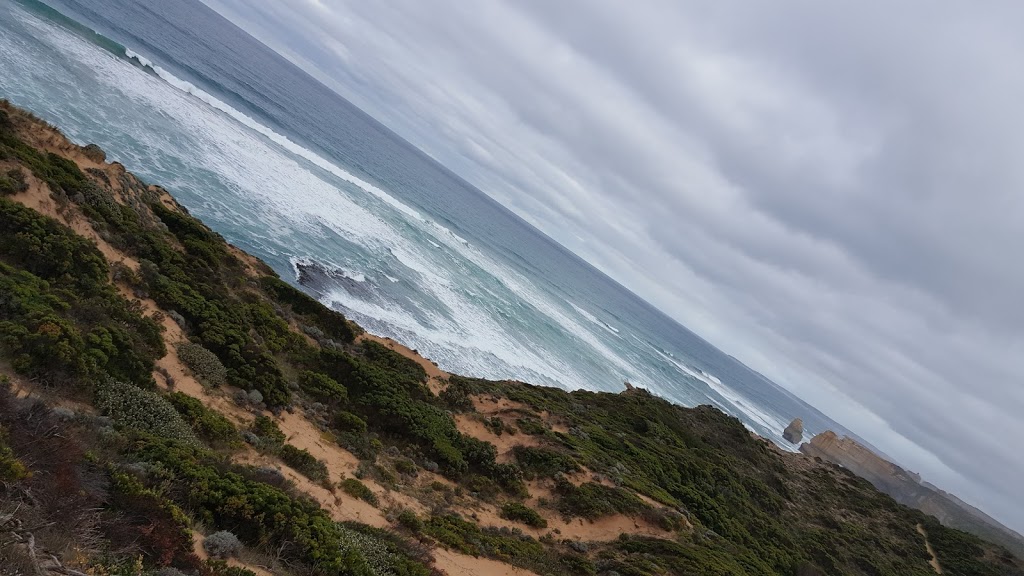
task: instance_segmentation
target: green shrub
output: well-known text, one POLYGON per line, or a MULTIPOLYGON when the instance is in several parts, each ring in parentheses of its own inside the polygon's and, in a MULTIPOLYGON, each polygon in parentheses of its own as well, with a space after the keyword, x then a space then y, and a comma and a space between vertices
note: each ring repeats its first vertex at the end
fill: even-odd
POLYGON ((259 414, 254 420, 250 427, 250 432, 257 437, 257 447, 266 450, 275 451, 281 448, 284 444, 287 436, 282 432, 275 421, 268 417, 259 414))
POLYGON ((618 513, 629 515, 634 515, 651 508, 635 495, 626 490, 589 482, 576 486, 566 480, 562 479, 556 482, 556 492, 560 497, 557 506, 558 511, 566 518, 580 517, 591 520, 618 513))
POLYGON ((235 425, 220 413, 207 407, 198 399, 180 392, 175 392, 167 395, 168 400, 190 425, 197 436, 212 446, 217 447, 238 447, 242 445, 241 437, 235 425))
POLYGON ((458 380, 449 381, 449 385, 441 392, 439 396, 442 402, 455 412, 470 412, 475 410, 474 405, 464 386, 460 385, 458 380))
POLYGON ((6 444, 7 438, 7 430, 0 425, 0 482, 14 482, 28 477, 29 472, 23 463, 16 458, 11 448, 6 444))
POLYGON ((162 396, 154 392, 141 389, 136 386, 108 379, 95 387, 95 405, 106 415, 122 426, 129 429, 156 435, 189 444, 198 444, 192 430, 170 402, 162 396))
POLYGON ((177 347, 178 357, 190 369, 197 379, 205 385, 213 387, 223 386, 227 381, 227 371, 217 356, 201 345, 190 342, 182 342, 177 347))
POLYGON ((348 400, 348 392, 346 388, 333 379, 324 374, 307 370, 299 374, 298 383, 301 389, 315 398, 323 402, 345 404, 348 400))
POLYGON ((412 510, 404 509, 397 515, 397 521, 400 525, 414 533, 418 533, 422 530, 424 525, 422 520, 412 510))
POLYGON ((7 263, 27 271, 41 278, 81 290, 85 294, 93 294, 107 287, 108 264, 94 244, 57 221, 42 215, 29 208, 5 198, 0 198, 0 236, 6 239, 0 246, 0 255, 7 263))
POLYGON ((0 196, 13 195, 24 191, 28 189, 28 185, 25 179, 24 173, 19 168, 9 169, 6 173, 0 175, 0 196))
POLYGON ((401 458, 394 461, 394 465, 397 472, 408 475, 414 475, 417 471, 417 466, 413 461, 407 458, 401 458))
POLYGON ((378 497, 364 484, 356 478, 346 478, 341 482, 340 486, 345 493, 355 498, 366 501, 375 507, 379 505, 378 497))
POLYGON ((517 418, 516 424, 520 431, 529 435, 543 435, 548 431, 543 423, 543 422, 536 418, 517 418))
POLYGON ((329 474, 328 469, 325 463, 317 459, 310 453, 307 450, 298 448, 290 444, 284 444, 280 450, 279 455, 283 462, 289 466, 315 482, 324 483, 329 480, 329 474))
POLYGON ((360 329, 347 320, 344 315, 325 306, 300 290, 273 276, 267 276, 260 279, 262 288, 271 298, 280 303, 289 305, 294 313, 308 319, 310 323, 321 329, 329 337, 344 343, 352 343, 360 329))
POLYGON ((338 431, 360 435, 365 434, 367 430, 367 424, 363 419, 356 415, 349 412, 341 411, 336 414, 334 418, 334 426, 338 431))
POLYGON ((424 524, 423 532, 439 541, 442 545, 468 555, 484 556, 532 570, 538 573, 549 573, 553 566, 557 562, 557 558, 547 550, 543 544, 528 536, 506 529, 481 528, 475 524, 452 514, 440 516, 431 516, 424 524))
POLYGON ((502 506, 499 514, 501 518, 516 522, 520 522, 531 527, 541 529, 546 528, 548 524, 546 520, 535 510, 525 505, 518 502, 508 502, 502 506))
POLYGON ((339 526, 342 550, 350 550, 359 554, 365 562, 366 572, 358 570, 359 566, 353 566, 351 573, 360 575, 373 576, 433 576, 438 573, 428 568, 425 563, 431 561, 431 557, 416 544, 409 543, 399 536, 389 530, 376 528, 352 522, 346 522, 339 526))
POLYGON ((559 557, 559 562, 569 573, 584 576, 591 576, 597 574, 597 570, 594 564, 586 556, 581 554, 572 553, 570 554, 564 554, 559 557))
POLYGON ((566 474, 578 472, 582 470, 579 464, 570 456, 561 452, 547 448, 518 445, 513 448, 513 453, 517 462, 527 477, 553 477, 559 473, 566 474))

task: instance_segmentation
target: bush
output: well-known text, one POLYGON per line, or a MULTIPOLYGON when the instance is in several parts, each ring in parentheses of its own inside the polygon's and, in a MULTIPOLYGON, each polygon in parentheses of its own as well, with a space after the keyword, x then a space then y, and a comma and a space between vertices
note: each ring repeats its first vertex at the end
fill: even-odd
POLYGON ((516 460, 526 476, 530 479, 534 476, 543 477, 553 477, 558 473, 567 474, 582 471, 580 465, 570 456, 561 452, 545 448, 517 445, 512 449, 516 460))
POLYGON ((484 556, 531 570, 539 574, 551 573, 557 558, 546 550, 543 544, 533 538, 506 528, 482 528, 453 514, 429 517, 424 525, 424 533, 438 540, 443 546, 454 549, 464 554, 476 556, 484 556))
POLYGON ((250 427, 250 431, 258 438, 257 448, 274 451, 282 447, 286 439, 286 435, 281 431, 276 422, 266 416, 260 415, 255 419, 250 427))
POLYGON ((26 478, 29 474, 28 470, 23 463, 18 460, 11 449, 6 443, 7 437, 7 431, 0 425, 0 482, 14 482, 26 478))
POLYGON ((196 435, 214 447, 237 447, 241 445, 241 437, 235 425, 220 413, 207 407, 198 399, 180 392, 175 392, 168 395, 167 399, 191 426, 196 435))
POLYGON ((246 396, 248 403, 254 406, 260 406, 264 401, 264 395, 258 390, 254 389, 247 392, 246 396))
POLYGON ((447 387, 439 394, 440 399, 452 410, 458 412, 470 412, 474 410, 474 406, 472 400, 464 387, 457 381, 451 381, 447 387))
POLYGON ((546 434, 547 430, 542 421, 536 418, 517 418, 516 424, 521 432, 530 435, 542 435, 546 434))
POLYGON ((301 449, 289 444, 284 444, 281 448, 279 454, 283 462, 308 478, 316 482, 323 483, 329 481, 329 474, 328 469, 325 463, 317 459, 305 449, 301 449))
POLYGON ((634 515, 650 509, 648 505, 631 492, 620 488, 613 488, 591 482, 586 482, 577 487, 567 480, 561 479, 556 482, 556 492, 561 496, 557 506, 559 512, 566 518, 580 517, 591 520, 618 513, 629 515, 634 515))
POLYGON ((351 433, 359 435, 365 434, 367 430, 367 423, 363 419, 356 415, 348 412, 343 411, 336 414, 334 420, 334 426, 339 432, 351 433))
POLYGON ((597 570, 593 563, 584 555, 574 553, 561 555, 558 562, 570 573, 587 576, 591 576, 597 574, 597 570))
POLYGON ((106 415, 126 428, 151 434, 193 445, 198 443, 192 430, 169 401, 157 393, 141 389, 136 386, 112 380, 107 380, 97 385, 95 393, 95 405, 106 415))
POLYGON ((227 370, 217 356, 201 345, 190 342, 183 342, 176 347, 180 359, 192 372, 199 381, 208 386, 219 387, 227 383, 227 370))
POLYGON ((422 548, 410 543, 390 531, 352 522, 347 522, 339 526, 341 549, 357 553, 365 563, 365 568, 357 564, 349 566, 346 574, 364 576, 434 576, 437 572, 426 567, 425 562, 429 562, 433 559, 422 548))
POLYGON ((422 520, 411 510, 405 509, 400 512, 397 517, 397 521, 400 525, 414 533, 418 533, 422 530, 424 525, 422 520))
POLYGON ((502 506, 499 515, 503 518, 511 521, 520 522, 530 527, 542 529, 547 527, 548 523, 537 511, 523 504, 516 502, 508 502, 502 506))
POLYGON ((324 374, 307 370, 300 374, 298 379, 298 383, 301 389, 315 398, 326 403, 344 403, 348 401, 348 393, 346 388, 333 379, 324 374))
POLYGON ((417 466, 413 461, 407 458, 400 458, 394 461, 394 465, 397 472, 406 475, 415 475, 417 471, 417 466))
POLYGON ((347 494, 355 498, 366 501, 375 507, 379 505, 378 497, 364 484, 356 478, 346 478, 341 483, 342 490, 347 494))
POLYGON ((289 305, 294 313, 301 316, 320 329, 331 338, 346 343, 353 342, 357 333, 362 330, 347 320, 343 314, 325 306, 313 298, 276 277, 268 276, 260 280, 263 289, 271 298, 280 303, 289 305))
POLYGON ((5 173, 0 175, 0 196, 13 195, 24 191, 28 189, 28 185, 25 179, 24 174, 21 169, 15 168, 9 170, 5 173))
POLYGON ((203 547, 210 556, 216 558, 227 558, 236 556, 242 550, 242 545, 238 538, 231 532, 222 530, 209 535, 203 540, 203 547))

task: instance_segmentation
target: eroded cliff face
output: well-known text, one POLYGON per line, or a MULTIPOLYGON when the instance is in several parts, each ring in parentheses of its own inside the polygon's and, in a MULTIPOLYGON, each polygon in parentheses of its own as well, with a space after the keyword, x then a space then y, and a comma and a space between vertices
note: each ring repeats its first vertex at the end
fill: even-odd
POLYGON ((963 530, 998 543, 1019 554, 1024 552, 1024 538, 984 513, 956 498, 923 482, 920 476, 882 458, 863 445, 848 437, 840 437, 830 430, 813 437, 810 441, 801 445, 799 450, 804 454, 837 464, 865 479, 900 503, 917 509, 938 519, 942 524, 963 530))
POLYGON ((905 480, 910 480, 913 484, 917 484, 916 475, 911 475, 898 466, 878 456, 866 447, 847 437, 840 438, 833 431, 827 431, 813 437, 810 442, 801 445, 800 450, 807 455, 820 458, 839 464, 876 485, 888 485, 905 480))

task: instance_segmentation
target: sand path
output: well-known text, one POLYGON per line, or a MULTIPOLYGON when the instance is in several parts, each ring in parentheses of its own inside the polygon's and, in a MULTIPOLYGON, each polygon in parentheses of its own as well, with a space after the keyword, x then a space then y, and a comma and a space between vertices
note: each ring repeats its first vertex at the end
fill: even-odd
POLYGON ((929 542, 926 530, 922 524, 918 523, 916 526, 917 531, 924 537, 926 549, 931 557, 929 563, 937 574, 943 574, 943 570, 940 564, 937 556, 930 542, 929 542))

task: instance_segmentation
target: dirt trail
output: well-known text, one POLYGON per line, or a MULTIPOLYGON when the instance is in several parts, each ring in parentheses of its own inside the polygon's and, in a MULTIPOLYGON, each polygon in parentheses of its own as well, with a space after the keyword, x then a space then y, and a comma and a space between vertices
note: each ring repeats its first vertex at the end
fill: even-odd
MULTIPOLYGON (((230 566, 242 568, 250 570, 258 576, 277 576, 274 572, 266 568, 251 563, 247 563, 237 558, 229 558, 226 563, 230 566)), ((202 560, 208 560, 209 556, 201 543, 206 537, 197 531, 193 531, 193 552, 202 560)))
POLYGON ((465 555, 452 551, 439 548, 433 552, 436 567, 449 576, 536 576, 534 572, 512 566, 498 561, 465 555))
POLYGON ((943 574, 943 571, 936 554, 931 544, 928 539, 928 536, 923 524, 919 523, 916 526, 917 531, 924 537, 926 549, 931 557, 929 563, 937 574, 943 574))

